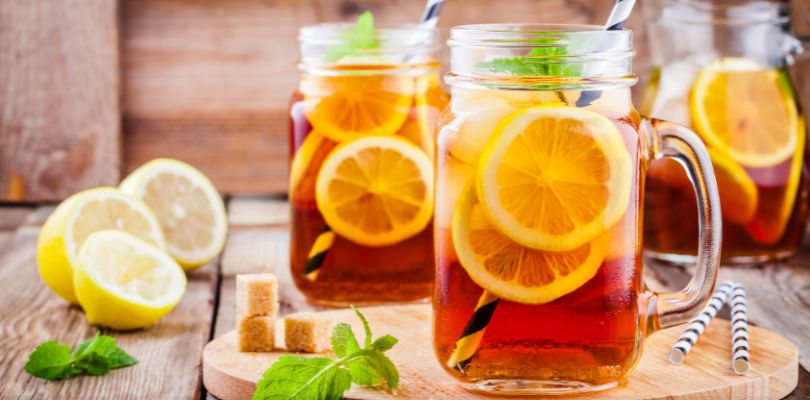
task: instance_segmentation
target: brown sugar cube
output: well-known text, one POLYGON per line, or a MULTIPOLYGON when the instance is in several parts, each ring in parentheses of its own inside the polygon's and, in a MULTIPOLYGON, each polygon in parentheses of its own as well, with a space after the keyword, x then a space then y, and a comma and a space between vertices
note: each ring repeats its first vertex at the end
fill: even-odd
POLYGON ((336 323, 332 318, 320 314, 308 312, 302 312, 285 316, 285 344, 288 351, 293 352, 319 353, 331 348, 330 340, 332 331, 336 323))
POLYGON ((275 317, 279 309, 278 296, 278 284, 274 275, 270 274, 245 274, 236 276, 236 286, 237 315, 246 317, 263 316, 275 317))
POLYGON ((253 317, 240 317, 237 323, 238 346, 241 352, 272 352, 275 346, 275 318, 267 316, 255 316, 253 317))

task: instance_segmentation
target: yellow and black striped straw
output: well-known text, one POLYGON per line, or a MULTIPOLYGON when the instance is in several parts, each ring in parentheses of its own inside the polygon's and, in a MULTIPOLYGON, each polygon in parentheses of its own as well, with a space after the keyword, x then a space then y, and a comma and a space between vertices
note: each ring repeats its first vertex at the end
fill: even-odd
POLYGON ((333 244, 335 239, 335 234, 327 224, 324 229, 316 239, 308 254, 306 263, 303 272, 306 279, 312 282, 316 280, 327 255, 333 244))
POLYGON ((463 372, 464 368, 474 356, 478 349, 486 329, 497 306, 499 301, 498 297, 485 290, 480 297, 474 311, 457 342, 455 347, 450 357, 447 362, 448 367, 452 368, 456 368, 463 372))

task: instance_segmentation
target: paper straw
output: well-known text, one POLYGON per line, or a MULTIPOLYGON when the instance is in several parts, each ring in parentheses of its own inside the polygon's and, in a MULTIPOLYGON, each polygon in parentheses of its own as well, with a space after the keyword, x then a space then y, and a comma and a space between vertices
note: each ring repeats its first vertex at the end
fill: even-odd
POLYGON ((678 365, 682 363, 692 347, 697 343, 700 336, 709 325, 712 319, 716 316, 718 311, 723 307, 734 288, 734 283, 730 281, 726 281, 717 287, 709 303, 698 316, 690 321, 685 330, 672 348, 668 357, 671 364, 678 365))
MULTIPOLYGON (((630 16, 636 1, 637 0, 617 0, 604 27, 605 31, 622 30, 630 16)), ((581 92, 580 96, 576 102, 576 106, 581 107, 585 107, 590 105, 594 101, 601 97, 601 91, 590 91, 586 90, 581 92)))
POLYGON ((327 225, 321 234, 317 237, 308 254, 306 263, 303 272, 306 279, 312 282, 316 280, 327 255, 333 244, 335 239, 335 234, 328 225, 327 225))
POLYGON ((748 331, 746 290, 740 285, 735 283, 731 298, 732 338, 732 368, 735 373, 739 375, 745 374, 749 368, 749 354, 748 331))
POLYGON ((436 27, 442 8, 444 4, 445 0, 428 0, 426 4, 422 15, 420 19, 420 24, 424 27, 428 27, 432 28, 436 27))
POLYGON ((451 368, 456 368, 463 371, 464 367, 470 361, 477 351, 486 329, 497 306, 499 298, 485 290, 480 297, 471 317, 459 338, 453 351, 447 362, 447 366, 451 368))

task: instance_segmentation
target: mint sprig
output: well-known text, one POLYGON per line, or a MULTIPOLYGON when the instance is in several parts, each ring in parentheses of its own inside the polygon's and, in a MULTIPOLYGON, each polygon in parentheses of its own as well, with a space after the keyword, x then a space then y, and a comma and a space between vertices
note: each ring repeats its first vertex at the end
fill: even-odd
POLYGON ((326 61, 331 62, 337 61, 346 56, 354 55, 364 52, 362 50, 379 48, 380 45, 375 34, 375 23, 373 14, 369 11, 366 11, 359 16, 354 26, 346 29, 341 36, 341 43, 333 46, 327 50, 326 61))
POLYGON ((69 346, 53 341, 49 341, 41 344, 33 351, 24 367, 25 371, 36 377, 47 380, 60 380, 70 378, 83 373, 98 376, 107 374, 110 370, 135 365, 138 361, 118 347, 114 338, 97 333, 94 337, 79 344, 72 353, 69 346))
POLYGON ((384 353, 397 343, 397 339, 389 335, 382 336, 372 341, 370 326, 362 313, 357 308, 352 307, 362 322, 365 333, 364 348, 360 347, 350 325, 346 323, 340 323, 334 328, 331 339, 335 359, 327 357, 306 357, 287 355, 280 357, 262 376, 253 395, 253 400, 322 400, 341 399, 344 393, 350 388, 352 383, 363 386, 379 385, 384 382, 391 389, 396 389, 399 384, 399 374, 394 364, 384 353))

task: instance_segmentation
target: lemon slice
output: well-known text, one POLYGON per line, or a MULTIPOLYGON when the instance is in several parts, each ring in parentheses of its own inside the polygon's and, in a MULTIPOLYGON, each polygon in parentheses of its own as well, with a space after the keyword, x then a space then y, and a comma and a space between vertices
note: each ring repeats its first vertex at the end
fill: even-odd
POLYGON ((305 82, 305 113, 313 127, 327 137, 337 142, 349 140, 368 135, 394 135, 403 124, 408 116, 413 100, 413 80, 407 77, 378 75, 372 76, 351 76, 345 76, 312 78, 305 82))
POLYGON ((460 198, 454 213, 452 236, 455 250, 462 265, 473 281, 483 288, 501 298, 516 302, 528 304, 541 304, 549 302, 574 291, 593 278, 608 253, 610 240, 609 235, 603 235, 570 251, 562 252, 546 252, 524 247, 512 241, 495 228, 479 203, 473 185, 469 185, 460 198))
POLYGON ((316 198, 318 208, 328 225, 339 235, 364 246, 376 247, 390 245, 404 240, 421 232, 430 222, 433 211, 433 170, 431 161, 422 150, 404 139, 396 137, 371 136, 341 144, 334 149, 322 166, 316 182, 316 198))
POLYGON ((779 164, 790 158, 796 150, 799 115, 793 93, 786 88, 784 72, 773 69, 765 69, 753 60, 738 58, 725 58, 709 65, 700 72, 694 83, 690 103, 691 112, 696 130, 709 145, 727 152, 738 162, 747 167, 764 168, 779 164))
POLYGON ((157 159, 143 165, 128 176, 120 185, 121 190, 146 203, 155 213, 166 236, 168 252, 187 270, 206 264, 220 253, 224 245, 227 233, 227 221, 222 198, 213 185, 204 175, 190 165, 176 160, 166 159, 157 159))
POLYGON ((80 192, 63 201, 47 219, 40 232, 37 245, 37 258, 39 270, 43 281, 57 294, 74 305, 77 301, 73 286, 73 270, 77 263, 78 250, 91 233, 101 230, 117 229, 131 233, 161 248, 165 247, 165 240, 157 219, 148 207, 139 201, 114 188, 98 188, 80 192))
POLYGON ((621 133, 609 119, 595 112, 579 108, 557 105, 546 105, 516 111, 501 121, 483 152, 477 173, 477 191, 482 205, 493 224, 512 240, 524 246, 546 251, 565 251, 577 249, 603 233, 621 218, 628 206, 632 182, 635 178, 632 164, 621 133))
POLYGON ((288 193, 290 200, 296 207, 306 209, 315 209, 315 183, 318 172, 323 162, 331 151, 338 144, 315 131, 309 133, 295 153, 290 168, 290 184, 288 193))
POLYGON ((183 296, 187 281, 182 268, 164 251, 130 234, 120 231, 99 231, 89 236, 81 248, 74 276, 74 283, 77 299, 84 310, 89 324, 100 325, 120 330, 136 329, 152 325, 173 309, 183 296))

